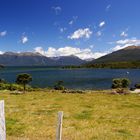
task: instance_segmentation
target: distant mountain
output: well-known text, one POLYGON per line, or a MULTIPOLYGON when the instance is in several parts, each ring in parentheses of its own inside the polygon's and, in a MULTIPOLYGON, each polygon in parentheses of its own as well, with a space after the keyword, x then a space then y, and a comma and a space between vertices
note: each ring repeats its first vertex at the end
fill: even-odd
POLYGON ((95 60, 95 58, 90 58, 85 60, 87 61, 88 62, 95 60))
POLYGON ((140 61, 140 46, 130 46, 128 47, 127 47, 123 49, 116 51, 104 56, 99 58, 100 59, 96 59, 91 62, 95 63, 104 63, 117 62, 126 61, 124 62, 129 61, 140 61))
POLYGON ((86 62, 75 56, 62 56, 55 58, 47 57, 42 55, 38 53, 27 52, 19 53, 10 52, 6 52, 6 53, 0 55, 0 64, 1 64, 5 66, 57 66, 74 65, 80 65, 84 63, 86 62))
POLYGON ((129 67, 127 68, 131 67, 129 68, 133 67, 131 68, 135 67, 133 68, 138 67, 140 67, 140 46, 131 46, 127 47, 123 49, 116 51, 104 56, 89 62, 87 65, 89 66, 98 67, 113 67, 111 68, 117 67, 115 68, 119 67, 122 68, 127 67, 125 68, 129 67))
POLYGON ((76 56, 72 55, 68 56, 62 56, 53 58, 53 60, 55 60, 56 61, 58 65, 80 65, 85 63, 86 61, 83 60, 76 56))

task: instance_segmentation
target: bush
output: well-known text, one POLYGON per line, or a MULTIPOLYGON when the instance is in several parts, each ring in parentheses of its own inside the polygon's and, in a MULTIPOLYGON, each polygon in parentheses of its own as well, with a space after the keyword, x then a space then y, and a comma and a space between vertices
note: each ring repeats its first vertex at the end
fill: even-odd
POLYGON ((54 89, 57 90, 64 90, 65 88, 63 85, 63 81, 59 81, 54 85, 54 89))
POLYGON ((10 84, 10 89, 8 90, 15 91, 15 90, 22 91, 23 89, 24 88, 20 85, 16 84, 10 84))
POLYGON ((85 92, 86 91, 78 90, 63 90, 62 93, 66 93, 77 94, 84 94, 85 92))
POLYGON ((9 90, 10 89, 10 85, 5 83, 0 83, 0 90, 9 90))
POLYGON ((113 79, 112 88, 121 88, 121 80, 119 79, 113 79))
POLYGON ((6 79, 1 79, 0 77, 0 83, 8 83, 4 80, 6 79))
POLYGON ((130 80, 126 78, 123 78, 122 80, 121 78, 122 88, 128 88, 130 84, 130 80))
MULTIPOLYGON (((8 90, 13 91, 18 90, 19 91, 23 91, 23 87, 24 86, 13 83, 12 84, 8 83, 0 83, 0 90, 8 90)), ((27 85, 26 89, 27 87, 27 91, 32 91, 33 90, 31 86, 27 85)))
POLYGON ((140 89, 140 84, 136 84, 135 87, 136 88, 140 89))
POLYGON ((126 78, 116 78, 118 79, 113 79, 112 86, 112 88, 115 88, 113 89, 118 88, 128 88, 130 84, 130 80, 126 78))

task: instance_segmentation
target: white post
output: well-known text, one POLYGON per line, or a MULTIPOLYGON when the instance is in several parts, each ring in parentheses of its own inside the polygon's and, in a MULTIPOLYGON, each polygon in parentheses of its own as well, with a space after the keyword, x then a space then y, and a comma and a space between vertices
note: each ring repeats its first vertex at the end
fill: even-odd
POLYGON ((57 129, 56 136, 56 140, 61 140, 62 136, 62 128, 63 116, 63 112, 61 111, 59 112, 58 113, 58 120, 57 129))
POLYGON ((5 120, 4 106, 4 100, 0 101, 0 140, 6 140, 6 133, 5 120))

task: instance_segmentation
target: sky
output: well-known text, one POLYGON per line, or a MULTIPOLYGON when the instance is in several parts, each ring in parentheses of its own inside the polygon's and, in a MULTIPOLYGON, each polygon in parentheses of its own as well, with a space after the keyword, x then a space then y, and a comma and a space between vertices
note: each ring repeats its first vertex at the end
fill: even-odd
POLYGON ((109 53, 113 52, 131 45, 140 45, 140 0, 0 0, 0 55, 7 51, 20 52, 38 52, 45 56, 52 57, 72 55, 75 55, 82 59, 98 58, 109 53))

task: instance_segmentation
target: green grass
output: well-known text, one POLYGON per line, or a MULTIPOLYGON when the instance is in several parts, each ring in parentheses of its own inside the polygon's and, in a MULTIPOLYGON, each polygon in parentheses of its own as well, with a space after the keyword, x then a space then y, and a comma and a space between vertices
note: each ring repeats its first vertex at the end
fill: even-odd
POLYGON ((58 91, 49 91, 42 92, 32 92, 27 94, 17 95, 11 95, 8 91, 4 92, 0 91, 0 100, 5 100, 6 127, 7 131, 7 140, 54 140, 55 136, 57 120, 57 111, 64 111, 63 130, 63 140, 140 140, 140 97, 138 94, 120 95, 113 95, 100 92, 87 91, 87 94, 63 94, 58 91))

